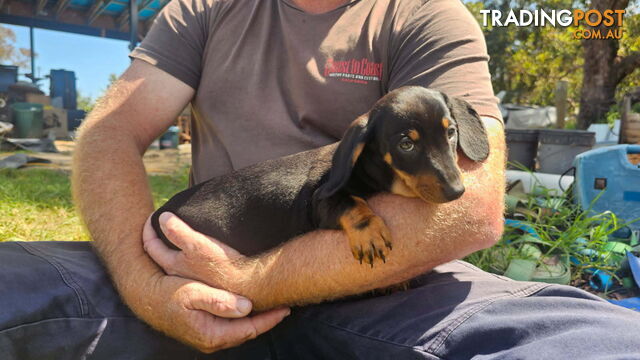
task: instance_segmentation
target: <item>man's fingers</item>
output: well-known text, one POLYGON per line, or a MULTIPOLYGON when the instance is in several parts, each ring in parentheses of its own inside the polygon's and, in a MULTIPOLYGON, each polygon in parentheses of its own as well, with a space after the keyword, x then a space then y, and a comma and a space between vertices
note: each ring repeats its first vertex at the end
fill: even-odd
POLYGON ((250 300, 223 290, 210 287, 203 284, 198 285, 194 285, 189 297, 189 303, 192 310, 201 310, 220 317, 227 318, 238 318, 243 317, 249 314, 252 308, 250 300))
POLYGON ((201 251, 203 243, 211 241, 204 235, 194 230, 177 216, 169 212, 165 212, 160 215, 159 220, 160 227, 167 238, 175 245, 179 248, 186 251, 195 252, 201 251))
POLYGON ((176 267, 177 257, 180 251, 173 250, 167 247, 161 239, 156 237, 144 240, 144 248, 147 253, 167 274, 172 275, 178 275, 176 272, 176 267))
POLYGON ((149 216, 146 221, 143 227, 143 235, 142 233, 143 242, 146 242, 147 239, 153 238, 157 238, 158 236, 153 227, 151 223, 151 216, 149 216))
POLYGON ((228 320, 217 325, 216 337, 221 340, 221 348, 227 348, 237 346, 249 340, 253 339, 271 329, 283 320, 283 318, 290 314, 290 310, 288 309, 277 309, 262 313, 249 317, 228 320))
POLYGON ((216 239, 196 231, 174 214, 169 212, 165 212, 160 215, 159 220, 160 225, 165 235, 179 248, 185 251, 192 253, 200 252, 201 253, 208 253, 214 256, 223 256, 227 258, 233 258, 241 256, 236 250, 221 242, 216 239))
POLYGON ((283 320, 287 316, 290 314, 291 310, 288 308, 281 308, 279 309, 275 309, 260 313, 249 318, 253 323, 258 335, 259 335, 271 329, 283 320))
POLYGON ((143 246, 148 255, 162 268, 168 273, 174 273, 177 257, 180 252, 171 249, 158 237, 151 225, 150 216, 146 222, 143 229, 143 246))

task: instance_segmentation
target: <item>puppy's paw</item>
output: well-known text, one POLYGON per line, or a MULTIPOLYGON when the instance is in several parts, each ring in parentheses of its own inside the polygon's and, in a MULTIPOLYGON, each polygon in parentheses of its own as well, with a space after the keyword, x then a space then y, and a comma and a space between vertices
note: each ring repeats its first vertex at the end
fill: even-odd
POLYGON ((354 258, 362 263, 363 261, 372 267, 376 258, 385 263, 390 250, 392 249, 391 236, 390 232, 383 220, 378 216, 374 214, 363 199, 357 197, 353 197, 356 202, 355 206, 347 211, 340 219, 340 224, 347 235, 349 240, 351 250, 354 258))
POLYGON ((356 226, 347 232, 352 253, 354 257, 362 263, 363 261, 373 267, 374 259, 378 258, 386 263, 386 258, 392 248, 391 237, 389 230, 383 220, 379 217, 374 215, 370 218, 364 220, 361 226, 356 226))

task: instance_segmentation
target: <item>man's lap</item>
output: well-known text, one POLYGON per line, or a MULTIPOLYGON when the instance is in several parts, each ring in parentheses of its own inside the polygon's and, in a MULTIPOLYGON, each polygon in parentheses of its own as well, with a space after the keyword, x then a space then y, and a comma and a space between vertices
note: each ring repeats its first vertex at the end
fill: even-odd
POLYGON ((99 260, 88 242, 9 242, 0 244, 0 333, 0 353, 8 359, 81 359, 87 353, 86 359, 157 358, 173 359, 177 357, 162 354, 187 355, 194 353, 190 349, 157 333, 138 320, 128 308, 121 302, 99 260), (129 358, 123 354, 133 354, 129 358))
MULTIPOLYGON (((483 272, 463 262, 457 261, 439 267, 431 273, 414 280, 410 290, 377 297, 365 297, 299 308, 270 332, 239 347, 204 357, 217 359, 334 358, 468 358, 474 354, 499 355, 509 358, 538 355, 543 351, 565 351, 570 354, 569 348, 557 348, 563 344, 575 344, 584 358, 584 337, 602 328, 613 333, 600 348, 590 343, 589 351, 610 351, 623 357, 620 349, 628 347, 627 357, 638 357, 640 341, 632 338, 640 329, 640 315, 614 307, 572 288, 533 283, 514 282, 483 272)), ((195 358, 195 352, 156 332, 138 320, 120 300, 89 243, 34 243, 0 243, 0 353, 16 358, 79 358, 86 353, 89 359, 151 358, 160 359, 195 358)))

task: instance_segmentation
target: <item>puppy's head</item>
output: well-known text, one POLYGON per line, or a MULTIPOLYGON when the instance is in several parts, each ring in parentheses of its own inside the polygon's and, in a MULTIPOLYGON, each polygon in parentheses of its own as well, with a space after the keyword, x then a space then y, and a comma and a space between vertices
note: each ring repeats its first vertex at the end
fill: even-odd
POLYGON ((464 191, 461 172, 457 165, 457 148, 459 147, 466 156, 475 161, 483 161, 490 154, 486 132, 478 115, 469 104, 459 99, 451 98, 440 92, 416 86, 410 86, 397 89, 387 94, 376 103, 370 112, 357 119, 347 131, 334 155, 332 167, 328 181, 323 185, 322 196, 329 196, 347 184, 352 170, 367 146, 366 155, 380 157, 382 166, 387 166, 391 177, 389 191, 396 194, 411 197, 417 197, 429 202, 440 203, 451 201, 460 197, 464 191))

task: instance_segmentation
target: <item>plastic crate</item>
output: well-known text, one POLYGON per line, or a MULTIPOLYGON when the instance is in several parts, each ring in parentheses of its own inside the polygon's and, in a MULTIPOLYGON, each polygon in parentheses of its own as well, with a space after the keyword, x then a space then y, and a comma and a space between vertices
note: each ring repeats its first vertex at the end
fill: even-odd
MULTIPOLYGON (((574 186, 574 199, 585 210, 591 206, 594 212, 612 211, 617 216, 626 221, 630 221, 640 217, 640 166, 632 164, 626 155, 630 154, 640 154, 640 145, 618 145, 614 146, 596 149, 580 154, 573 160, 576 171, 574 186), (596 198, 604 190, 601 196, 594 202, 596 198)), ((628 226, 633 230, 640 230, 640 221, 628 226)))
POLYGON ((535 170, 535 162, 538 146, 538 135, 539 131, 536 129, 506 129, 506 137, 508 152, 508 160, 507 169, 521 169, 514 164, 521 164, 531 171, 535 170))
POLYGON ((595 143, 595 133, 581 130, 569 130, 541 129, 539 133, 539 139, 537 159, 539 166, 537 171, 545 173, 558 174, 562 174, 571 168, 571 165, 577 155, 591 149, 595 143))

